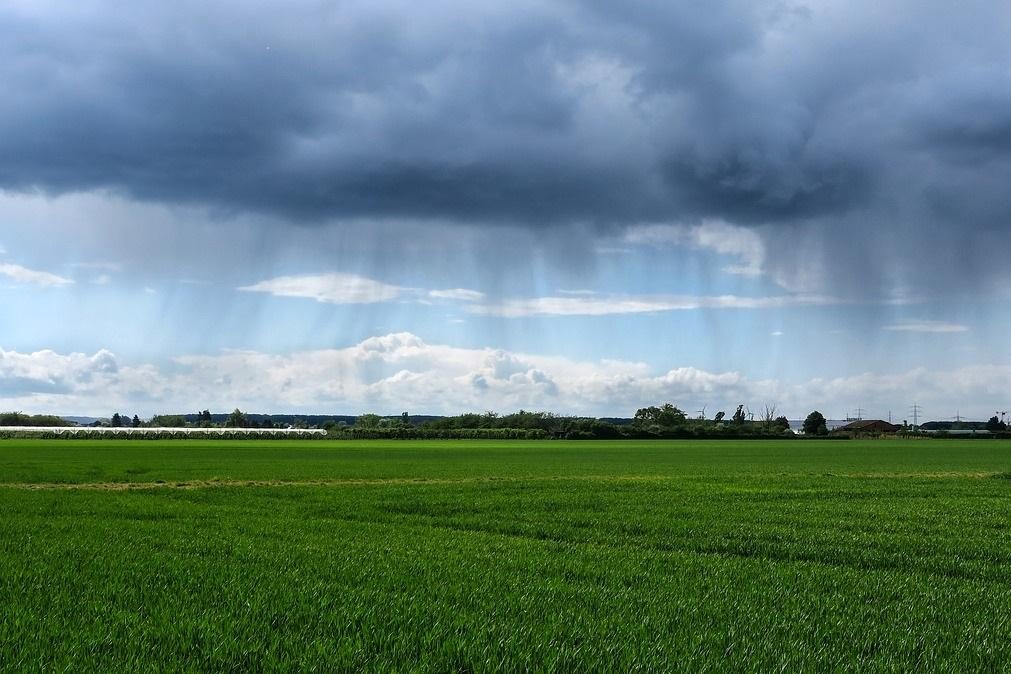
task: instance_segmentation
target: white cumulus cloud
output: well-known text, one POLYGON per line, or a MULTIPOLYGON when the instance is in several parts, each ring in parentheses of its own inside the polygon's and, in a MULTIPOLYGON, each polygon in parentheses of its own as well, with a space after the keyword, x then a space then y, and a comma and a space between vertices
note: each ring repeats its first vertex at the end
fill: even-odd
POLYGON ((71 279, 47 272, 30 269, 20 265, 7 263, 9 264, 0 264, 0 275, 8 278, 17 283, 34 285, 45 288, 66 286, 75 283, 71 279))
POLYGON ((922 320, 920 321, 911 321, 885 326, 883 330, 897 332, 928 333, 957 333, 966 332, 969 330, 968 326, 951 322, 922 320))
POLYGON ((353 274, 335 272, 331 273, 283 276, 238 288, 242 291, 268 293, 275 296, 286 297, 309 298, 323 303, 346 304, 361 304, 385 302, 395 299, 401 295, 403 288, 353 274))
POLYGON ((794 383, 752 379, 738 372, 711 372, 685 365, 659 371, 643 363, 611 360, 590 361, 488 348, 466 348, 430 343, 407 332, 376 336, 343 348, 305 351, 282 355, 247 350, 179 357, 169 366, 123 364, 110 352, 60 354, 47 350, 30 353, 0 350, 0 408, 38 412, 107 415, 114 411, 145 414, 181 412, 204 407, 216 410, 242 409, 255 412, 379 413, 453 414, 465 411, 539 409, 564 413, 631 416, 638 407, 670 400, 690 412, 706 405, 714 413, 743 403, 755 411, 770 403, 792 418, 801 418, 815 408, 836 419, 857 404, 866 408, 869 416, 885 417, 891 409, 897 418, 915 399, 931 417, 948 417, 950 409, 985 417, 1011 400, 1011 366, 979 365, 949 370, 920 368, 889 375, 867 374, 794 383))
POLYGON ((718 254, 735 258, 737 261, 724 267, 724 271, 734 274, 749 276, 757 276, 763 273, 763 266, 765 258, 765 245, 760 235, 753 230, 736 226, 720 221, 706 221, 701 224, 692 226, 665 224, 651 224, 632 227, 626 232, 625 241, 630 244, 643 245, 684 247, 696 250, 708 250, 718 254))
POLYGON ((735 295, 697 296, 646 295, 640 296, 555 296, 505 300, 498 303, 469 306, 467 310, 472 313, 510 318, 534 316, 589 316, 703 309, 760 309, 793 306, 808 306, 833 304, 839 302, 831 297, 809 294, 752 297, 735 295))
POLYGON ((458 288, 453 289, 437 290, 432 290, 427 293, 429 297, 437 299, 444 299, 468 302, 475 302, 483 300, 485 296, 483 292, 468 289, 458 288))

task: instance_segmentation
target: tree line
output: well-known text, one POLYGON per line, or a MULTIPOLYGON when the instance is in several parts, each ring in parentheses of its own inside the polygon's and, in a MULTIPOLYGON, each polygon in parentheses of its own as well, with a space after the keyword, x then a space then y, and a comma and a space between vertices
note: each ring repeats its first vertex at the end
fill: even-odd
MULTIPOLYGON (((739 405, 729 419, 724 412, 719 412, 711 419, 700 416, 692 417, 670 402, 638 409, 631 419, 607 419, 558 415, 547 412, 520 411, 510 414, 499 414, 495 412, 471 413, 445 417, 414 424, 407 412, 399 417, 384 417, 373 414, 362 415, 352 424, 330 424, 325 426, 331 436, 354 438, 422 438, 477 437, 476 432, 481 432, 481 437, 513 437, 581 439, 641 439, 697 437, 781 437, 793 435, 787 417, 776 414, 775 407, 767 407, 757 420, 747 413, 744 405, 739 405)), ((826 434, 825 419, 819 412, 805 424, 813 436, 826 434)))
MULTIPOLYGON (((327 430, 329 436, 339 438, 463 438, 494 437, 499 438, 636 439, 690 437, 779 437, 793 435, 787 417, 777 414, 775 406, 765 406, 757 418, 742 404, 737 406, 729 418, 723 410, 708 419, 703 411, 693 418, 671 402, 641 408, 629 419, 612 419, 559 415, 548 412, 520 410, 509 414, 500 414, 492 411, 434 418, 430 417, 413 418, 406 412, 397 416, 383 416, 372 413, 326 421, 318 426, 311 425, 295 416, 290 424, 275 424, 268 415, 249 415, 237 408, 223 419, 206 409, 193 415, 157 415, 143 422, 136 413, 131 416, 115 411, 107 421, 94 424, 114 427, 221 428, 300 428, 321 427, 327 430)), ((28 415, 18 412, 0 413, 0 426, 66 426, 64 419, 49 415, 28 415)), ((815 410, 804 420, 803 429, 806 435, 822 436, 828 433, 824 416, 815 410)))

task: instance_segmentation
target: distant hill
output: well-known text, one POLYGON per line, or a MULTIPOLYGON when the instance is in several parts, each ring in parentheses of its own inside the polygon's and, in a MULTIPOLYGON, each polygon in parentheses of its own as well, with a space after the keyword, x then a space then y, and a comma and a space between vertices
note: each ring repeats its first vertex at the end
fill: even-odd
POLYGON ((61 415, 61 418, 70 423, 85 426, 93 424, 95 422, 100 420, 101 418, 84 416, 71 416, 61 415))
MULTIPOLYGON (((358 415, 329 415, 307 414, 268 414, 246 413, 245 415, 248 421, 261 423, 267 419, 275 426, 280 425, 282 426, 302 422, 310 426, 322 426, 328 422, 340 424, 342 422, 348 425, 352 425, 357 421, 358 415)), ((407 418, 411 424, 416 425, 443 418, 439 416, 427 415, 411 415, 407 418)), ((231 413, 212 413, 211 418, 213 424, 220 425, 228 421, 231 413)), ((199 423, 200 419, 197 414, 185 414, 181 416, 189 423, 199 423)), ((399 415, 391 415, 390 418, 399 418, 399 415)))
MULTIPOLYGON (((269 419, 274 425, 290 425, 300 421, 311 426, 321 426, 330 421, 337 423, 343 422, 350 425, 354 423, 356 416, 342 415, 280 414, 267 414, 245 413, 246 419, 250 422, 256 422, 261 423, 269 419)), ((228 421, 231 413, 216 413, 211 415, 212 424, 223 425, 228 421)), ((182 417, 189 423, 200 423, 199 414, 183 414, 182 417)))
MULTIPOLYGON (((261 423, 268 419, 275 426, 284 426, 301 422, 307 425, 320 427, 329 422, 340 424, 342 422, 347 425, 354 425, 359 415, 282 414, 268 414, 246 413, 247 421, 261 423)), ((445 415, 409 415, 408 419, 411 424, 417 426, 422 424, 447 418, 445 415)), ((616 425, 627 425, 632 423, 632 418, 606 417, 599 420, 616 425)), ((231 413, 211 413, 212 424, 222 425, 228 421, 231 413)), ((199 423, 198 414, 169 415, 165 416, 181 416, 189 423, 199 423)), ((385 418, 393 418, 400 419, 399 415, 389 415, 385 418)))

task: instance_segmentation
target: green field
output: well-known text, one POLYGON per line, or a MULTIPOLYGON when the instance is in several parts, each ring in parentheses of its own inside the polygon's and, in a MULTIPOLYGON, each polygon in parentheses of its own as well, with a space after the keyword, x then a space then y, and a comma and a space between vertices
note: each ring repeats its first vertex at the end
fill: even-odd
POLYGON ((1002 671, 1011 662, 1011 443, 972 440, 898 441, 605 442, 49 441, 0 441, 0 671, 402 671, 846 671, 1002 671))

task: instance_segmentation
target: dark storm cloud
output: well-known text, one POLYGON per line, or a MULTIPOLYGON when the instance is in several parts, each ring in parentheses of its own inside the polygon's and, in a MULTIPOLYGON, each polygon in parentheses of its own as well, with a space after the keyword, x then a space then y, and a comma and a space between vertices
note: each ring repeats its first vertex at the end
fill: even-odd
POLYGON ((939 3, 643 2, 591 3, 344 2, 228 3, 12 3, 0 10, 0 188, 55 193, 106 188, 140 200, 195 204, 311 222, 356 217, 409 217, 536 226, 572 222, 611 226, 715 217, 746 225, 852 229, 872 237, 966 228, 1007 229, 1011 147, 1009 11, 1001 2, 939 3))

